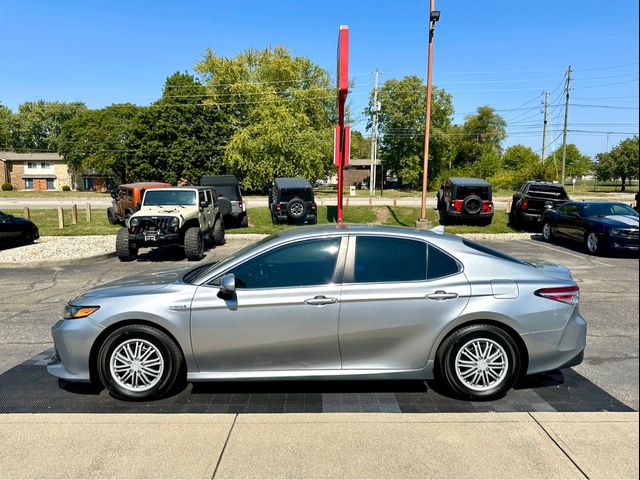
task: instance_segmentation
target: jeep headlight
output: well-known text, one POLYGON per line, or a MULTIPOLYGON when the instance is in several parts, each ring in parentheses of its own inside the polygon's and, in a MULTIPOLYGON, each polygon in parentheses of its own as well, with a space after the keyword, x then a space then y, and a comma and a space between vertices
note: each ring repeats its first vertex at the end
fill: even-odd
POLYGON ((179 218, 173 216, 170 222, 170 223, 172 227, 178 227, 180 223, 180 222, 179 218))
POLYGON ((130 227, 135 228, 136 228, 139 226, 140 222, 138 218, 134 217, 135 218, 131 218, 129 223, 130 227))
POLYGON ((100 308, 99 306, 84 307, 67 304, 64 308, 63 315, 63 319, 72 319, 83 318, 87 317, 92 314, 100 308))

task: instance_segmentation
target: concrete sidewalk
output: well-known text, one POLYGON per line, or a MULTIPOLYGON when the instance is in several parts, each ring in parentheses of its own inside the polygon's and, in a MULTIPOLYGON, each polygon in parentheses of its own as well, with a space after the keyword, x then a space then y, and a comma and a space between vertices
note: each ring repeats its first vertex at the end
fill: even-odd
POLYGON ((405 478, 638 478, 638 413, 476 413, 472 414, 294 414, 186 415, 14 414, 0 415, 0 478, 405 478))

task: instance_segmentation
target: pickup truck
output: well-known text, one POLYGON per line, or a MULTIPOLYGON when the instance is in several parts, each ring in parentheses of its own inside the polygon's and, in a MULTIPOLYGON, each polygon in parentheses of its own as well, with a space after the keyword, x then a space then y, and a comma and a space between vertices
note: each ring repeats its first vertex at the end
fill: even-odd
POLYGON ((511 207, 509 214, 509 223, 514 226, 519 227, 527 223, 536 227, 540 226, 542 215, 547 209, 555 208, 570 200, 563 186, 557 183, 536 181, 527 181, 521 187, 513 196, 511 207))

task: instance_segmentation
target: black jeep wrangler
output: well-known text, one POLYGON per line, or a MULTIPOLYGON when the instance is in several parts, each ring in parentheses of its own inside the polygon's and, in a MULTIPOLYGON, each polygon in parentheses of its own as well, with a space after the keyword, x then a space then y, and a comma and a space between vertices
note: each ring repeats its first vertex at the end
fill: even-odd
POLYGON ((457 223, 468 223, 480 225, 487 225, 491 223, 494 212, 492 197, 492 185, 483 180, 476 178, 449 178, 438 192, 438 203, 437 208, 441 225, 457 223))
POLYGON ((238 179, 233 175, 209 175, 201 177, 200 186, 209 186, 214 187, 217 192, 221 210, 226 227, 248 227, 248 218, 245 203, 242 196, 238 179))
POLYGON ((302 223, 317 224, 317 206, 315 202, 313 188, 309 181, 303 178, 276 178, 271 185, 269 189, 269 207, 271 214, 273 224, 288 223, 302 223))

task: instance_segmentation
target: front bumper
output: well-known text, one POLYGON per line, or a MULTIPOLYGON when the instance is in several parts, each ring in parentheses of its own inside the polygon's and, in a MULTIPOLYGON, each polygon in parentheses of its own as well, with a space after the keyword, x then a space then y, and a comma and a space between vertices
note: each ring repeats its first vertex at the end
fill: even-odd
POLYGON ((612 236, 614 235, 608 237, 608 245, 609 249, 613 250, 630 251, 640 251, 640 242, 638 237, 618 236, 612 236))
POLYGON ((585 319, 576 311, 562 329, 521 334, 521 337, 526 344, 529 355, 529 363, 527 374, 533 374, 577 365, 581 362, 586 344, 587 325, 585 319))
POLYGON ((129 243, 138 247, 164 246, 175 245, 182 245, 182 236, 178 233, 172 233, 156 232, 153 236, 141 232, 133 234, 129 233, 129 243))
POLYGON ((81 382, 91 382, 89 361, 91 349, 96 339, 103 329, 85 317, 84 319, 59 320, 51 329, 56 354, 47 366, 48 373, 58 378, 70 381, 81 382))

